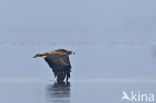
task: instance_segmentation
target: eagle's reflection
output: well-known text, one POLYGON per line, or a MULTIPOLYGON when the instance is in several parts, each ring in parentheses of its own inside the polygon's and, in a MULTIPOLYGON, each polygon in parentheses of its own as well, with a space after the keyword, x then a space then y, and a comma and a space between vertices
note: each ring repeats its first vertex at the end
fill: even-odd
POLYGON ((48 98, 48 102, 50 99, 51 102, 58 103, 70 103, 70 82, 66 83, 67 82, 56 83, 58 82, 54 83, 53 85, 48 85, 46 94, 47 94, 48 98))

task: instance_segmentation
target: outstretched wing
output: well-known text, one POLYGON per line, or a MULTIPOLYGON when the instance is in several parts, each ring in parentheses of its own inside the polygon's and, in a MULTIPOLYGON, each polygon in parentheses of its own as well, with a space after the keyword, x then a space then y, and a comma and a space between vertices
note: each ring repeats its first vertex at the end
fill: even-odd
POLYGON ((54 54, 52 55, 47 55, 47 58, 46 56, 45 60, 52 69, 56 78, 57 75, 57 78, 60 74, 62 77, 60 78, 64 79, 66 75, 69 77, 70 77, 70 73, 71 69, 70 71, 71 67, 69 57, 70 56, 66 55, 61 56, 63 55, 54 54))
POLYGON ((48 63, 51 68, 54 66, 61 66, 59 67, 69 66, 70 64, 69 56, 67 55, 62 55, 64 56, 60 55, 46 55, 46 58, 45 59, 47 63, 48 63))

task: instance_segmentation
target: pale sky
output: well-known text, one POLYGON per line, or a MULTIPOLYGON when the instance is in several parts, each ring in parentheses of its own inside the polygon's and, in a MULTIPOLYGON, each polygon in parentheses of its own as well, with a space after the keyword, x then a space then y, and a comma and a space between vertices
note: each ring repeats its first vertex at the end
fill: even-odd
POLYGON ((62 40, 67 41, 70 39, 72 41, 78 40, 87 41, 97 41, 122 39, 147 40, 151 40, 156 39, 156 33, 155 35, 156 29, 156 5, 155 7, 156 1, 154 0, 76 0, 18 0, 4 0, 0 2, 0 14, 1 12, 0 21, 0 37, 1 35, 0 41, 34 41, 47 40, 51 41, 55 40, 62 41, 62 40))

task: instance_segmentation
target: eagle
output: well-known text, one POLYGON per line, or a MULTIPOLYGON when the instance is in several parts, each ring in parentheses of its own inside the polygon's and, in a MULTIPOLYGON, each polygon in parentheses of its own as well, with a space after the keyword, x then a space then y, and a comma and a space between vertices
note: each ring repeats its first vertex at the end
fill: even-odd
POLYGON ((53 51, 52 51, 41 54, 36 54, 33 58, 41 57, 44 58, 44 59, 52 70, 54 74, 54 77, 57 78, 57 82, 63 82, 66 77, 66 82, 68 82, 69 77, 70 79, 71 66, 69 58, 69 55, 75 54, 75 52, 66 50, 64 49, 58 49, 53 51))

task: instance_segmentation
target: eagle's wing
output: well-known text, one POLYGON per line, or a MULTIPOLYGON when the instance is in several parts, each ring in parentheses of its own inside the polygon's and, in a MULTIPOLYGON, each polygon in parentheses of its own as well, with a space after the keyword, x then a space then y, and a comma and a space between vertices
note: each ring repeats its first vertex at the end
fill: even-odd
POLYGON ((57 65, 62 66, 69 66, 70 64, 69 56, 67 55, 65 56, 61 56, 57 59, 52 61, 57 65))
POLYGON ((47 57, 45 59, 47 63, 48 63, 50 67, 53 67, 53 65, 58 66, 64 67, 65 66, 69 66, 70 64, 69 56, 67 55, 62 55, 64 56, 60 55, 47 55, 47 57))
POLYGON ((54 73, 55 77, 59 75, 60 75, 64 76, 61 78, 65 78, 65 76, 69 74, 68 78, 69 76, 70 78, 70 73, 71 69, 70 71, 71 67, 69 57, 68 55, 58 55, 54 54, 52 55, 47 55, 47 58, 46 56, 45 60, 52 69, 54 73))

